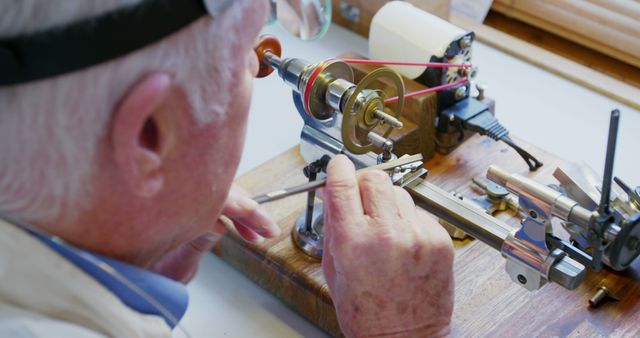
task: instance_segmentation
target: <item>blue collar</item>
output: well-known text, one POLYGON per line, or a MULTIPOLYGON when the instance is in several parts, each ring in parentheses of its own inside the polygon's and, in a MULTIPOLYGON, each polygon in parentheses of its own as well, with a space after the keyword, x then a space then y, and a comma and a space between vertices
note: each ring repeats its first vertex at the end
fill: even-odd
POLYGON ((26 230, 49 247, 90 275, 108 289, 128 306, 137 311, 144 314, 156 315, 162 317, 172 329, 183 316, 188 306, 188 294, 185 285, 165 277, 123 262, 119 261, 76 248, 62 242, 31 231, 26 230), (131 284, 135 288, 141 289, 155 301, 163 306, 169 313, 163 312, 138 293, 133 290, 131 284), (130 283, 123 281, 123 275, 130 283), (111 273, 114 269, 117 273, 111 273))

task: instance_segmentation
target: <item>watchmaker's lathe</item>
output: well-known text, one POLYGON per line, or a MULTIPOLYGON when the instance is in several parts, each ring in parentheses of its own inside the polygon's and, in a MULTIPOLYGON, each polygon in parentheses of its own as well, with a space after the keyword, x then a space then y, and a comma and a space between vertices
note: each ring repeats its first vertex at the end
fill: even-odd
MULTIPOLYGON (((370 54, 371 61, 350 53, 338 56, 353 72, 353 78, 343 64, 327 61, 315 63, 282 59, 277 40, 265 39, 258 49, 263 76, 275 69, 293 89, 294 101, 305 123, 300 144, 238 178, 236 183, 267 202, 275 195, 290 197, 264 205, 283 230, 282 235, 257 244, 247 243, 232 229, 213 251, 225 261, 306 318, 333 336, 342 336, 320 261, 322 232, 320 200, 313 195, 294 195, 301 191, 312 191, 323 183, 323 169, 331 157, 340 152, 347 154, 361 169, 381 162, 394 181, 409 191, 418 205, 452 225, 453 235, 469 234, 477 239, 454 239, 455 309, 452 319, 452 336, 639 336, 637 324, 640 319, 640 262, 637 258, 637 223, 638 189, 625 187, 604 197, 610 174, 603 180, 567 166, 565 161, 522 140, 518 142, 545 162, 545 166, 531 173, 538 165, 530 157, 526 167, 518 158, 518 149, 493 140, 505 141, 506 132, 493 115, 493 103, 473 81, 470 59, 454 62, 448 58, 461 50, 470 57, 472 48, 462 39, 473 34, 449 27, 422 27, 423 20, 399 15, 420 36, 410 41, 428 57, 399 58, 370 54), (356 110, 368 107, 369 112, 344 109, 363 79, 382 64, 404 64, 410 60, 439 74, 458 74, 461 78, 434 76, 439 82, 426 84, 403 72, 404 109, 400 115, 393 97, 402 96, 392 74, 362 87, 354 102, 372 100, 377 105, 353 104, 356 110), (350 128, 360 128, 346 134, 352 138, 343 143, 344 114, 352 118, 350 128), (474 196, 472 178, 486 188, 486 196, 474 196), (372 146, 373 151, 353 151, 346 146, 349 142, 360 148, 372 146), (418 177, 426 170, 419 165, 422 160, 430 171, 424 179, 418 177), (488 180, 481 179, 493 164, 488 180), (357 122, 368 115, 367 124, 357 122), (430 93, 418 96, 411 95, 426 91, 430 93), (315 100, 309 90, 315 87, 315 100), (597 272, 599 260, 604 268, 597 272), (618 298, 616 303, 602 302, 618 298), (529 291, 546 285, 535 293, 529 291), (281 189, 293 185, 297 189, 281 189), (568 293, 565 288, 577 288, 568 293)), ((394 6, 406 6, 406 2, 393 2, 394 6)))
MULTIPOLYGON (((511 175, 494 167, 489 169, 488 178, 518 194, 520 204, 528 216, 517 231, 502 221, 430 183, 420 179, 414 164, 410 167, 399 167, 390 172, 410 193, 418 205, 502 253, 507 261, 506 269, 513 281, 530 290, 540 289, 548 280, 569 289, 575 289, 584 279, 587 266, 597 271, 605 264, 616 270, 624 270, 640 253, 640 215, 636 203, 637 196, 628 192, 628 201, 616 202, 615 213, 609 206, 610 169, 606 172, 600 206, 597 211, 583 207, 579 203, 557 191, 516 175, 511 175), (572 236, 568 239, 561 239, 554 234, 551 224, 551 217, 561 218, 572 236)), ((390 68, 379 68, 366 75, 356 85, 352 68, 342 59, 330 59, 314 64, 295 58, 281 59, 278 41, 265 36, 255 51, 262 62, 261 76, 266 76, 274 68, 284 82, 293 88, 293 100, 305 123, 301 135, 300 151, 307 164, 305 175, 312 181, 320 178, 329 158, 340 153, 347 154, 360 169, 398 158, 393 152, 394 142, 390 137, 394 130, 401 130, 404 125, 402 115, 405 103, 405 87, 402 77, 390 68), (379 86, 382 79, 387 81, 387 86, 379 86)), ((480 132, 511 145, 526 161, 532 171, 541 165, 534 157, 515 145, 504 128, 488 113, 489 109, 482 101, 469 95, 469 82, 445 76, 440 80, 452 82, 437 85, 454 93, 460 88, 465 88, 465 95, 453 95, 453 102, 439 105, 439 111, 433 123, 439 125, 441 131, 456 125, 461 129, 480 132)), ((292 237, 299 248, 309 255, 317 257, 322 256, 322 215, 313 189, 308 196, 306 209, 297 220, 292 237)), ((456 49, 468 55, 472 35, 464 34, 465 47, 456 49)), ((614 142, 617 117, 612 120, 612 138, 609 143, 614 142)), ((608 168, 612 167, 613 155, 609 153, 608 168)), ((445 93, 443 101, 452 100, 445 93)))

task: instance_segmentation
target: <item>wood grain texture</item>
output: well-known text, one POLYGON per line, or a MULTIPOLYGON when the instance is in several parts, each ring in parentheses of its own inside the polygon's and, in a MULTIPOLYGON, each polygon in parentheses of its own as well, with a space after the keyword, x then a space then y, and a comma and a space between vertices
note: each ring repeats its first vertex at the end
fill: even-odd
POLYGON ((527 1, 514 1, 510 4, 496 3, 491 7, 497 11, 571 40, 640 68, 640 22, 634 17, 640 9, 640 3, 629 0, 624 2, 612 3, 610 8, 608 3, 586 1, 582 0, 559 0, 527 1))
POLYGON ((617 13, 622 14, 633 19, 640 21, 640 3, 636 0, 585 0, 587 1, 617 13))
POLYGON ((640 69, 622 61, 613 58, 594 50, 513 18, 508 17, 496 11, 490 11, 485 19, 484 24, 522 40, 600 72, 636 87, 640 87, 640 69))
MULTIPOLYGON (((533 336, 640 336, 640 260, 636 261, 631 270, 619 275, 606 270, 597 273, 589 272, 585 281, 577 290, 569 291, 550 283, 537 292, 530 292, 513 283, 504 271, 504 260, 498 252, 475 240, 456 241, 455 279, 456 287, 455 307, 452 322, 454 336, 528 337, 533 336), (599 285, 605 285, 615 294, 621 297, 621 302, 609 303, 594 311, 587 307, 588 299, 599 285)), ((261 286, 284 301, 295 310, 334 336, 341 336, 330 297, 319 262, 298 251, 291 240, 291 227, 304 207, 305 196, 299 195, 265 205, 283 229, 283 235, 258 245, 245 244, 234 232, 230 232, 214 250, 216 254, 261 286)), ((519 141, 525 148, 541 158, 546 165, 534 174, 529 173, 525 165, 511 149, 486 137, 474 136, 446 157, 438 154, 424 165, 430 170, 427 180, 447 190, 455 190, 471 197, 470 178, 484 175, 489 164, 497 164, 510 171, 524 174, 544 183, 552 182, 551 172, 562 162, 557 157, 519 141)), ((255 194, 263 193, 306 181, 302 173, 305 164, 294 147, 239 178, 236 183, 255 194)), ((519 220, 512 217, 507 222, 515 226, 519 220)))

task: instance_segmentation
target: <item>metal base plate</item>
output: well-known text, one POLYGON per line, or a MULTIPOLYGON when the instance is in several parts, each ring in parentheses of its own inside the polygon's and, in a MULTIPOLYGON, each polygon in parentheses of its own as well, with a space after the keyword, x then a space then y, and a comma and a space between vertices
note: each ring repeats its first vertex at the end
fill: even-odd
POLYGON ((296 220, 295 226, 292 230, 292 235, 293 241, 299 249, 308 255, 315 258, 321 258, 323 253, 323 205, 320 203, 316 203, 313 210, 311 226, 311 231, 306 230, 306 212, 303 212, 296 220))

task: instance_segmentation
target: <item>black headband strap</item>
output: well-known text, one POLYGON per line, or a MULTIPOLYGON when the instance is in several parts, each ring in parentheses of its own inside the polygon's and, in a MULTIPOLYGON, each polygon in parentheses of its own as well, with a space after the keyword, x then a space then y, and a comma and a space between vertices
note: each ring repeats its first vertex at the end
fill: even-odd
POLYGON ((144 0, 140 4, 116 10, 95 18, 85 19, 63 27, 27 35, 0 40, 0 86, 12 85, 46 78, 67 73, 94 65, 119 57, 157 41, 179 30, 207 13, 203 0, 144 0))

